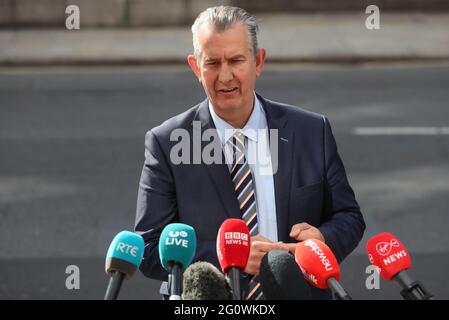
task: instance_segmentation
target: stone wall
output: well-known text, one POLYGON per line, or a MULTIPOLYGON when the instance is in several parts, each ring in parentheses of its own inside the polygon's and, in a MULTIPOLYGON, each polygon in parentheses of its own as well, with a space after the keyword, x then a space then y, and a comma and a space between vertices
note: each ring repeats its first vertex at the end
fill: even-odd
POLYGON ((358 10, 363 11, 369 4, 377 4, 381 10, 398 11, 449 11, 449 1, 445 0, 343 0, 336 1, 326 0, 227 0, 223 1, 207 0, 0 0, 0 27, 64 27, 67 15, 64 11, 69 4, 76 4, 80 9, 80 17, 81 27, 137 27, 183 25, 191 24, 198 14, 207 7, 222 4, 234 5, 242 7, 252 13, 282 12, 297 13, 324 11, 353 11, 358 10))

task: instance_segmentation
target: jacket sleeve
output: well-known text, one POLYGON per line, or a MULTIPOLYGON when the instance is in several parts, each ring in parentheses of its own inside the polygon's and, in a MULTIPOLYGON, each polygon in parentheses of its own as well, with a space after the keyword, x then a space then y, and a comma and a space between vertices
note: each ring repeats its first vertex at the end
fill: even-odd
MULTIPOLYGON (((166 154, 163 151, 156 135, 151 130, 147 132, 145 139, 145 159, 140 179, 138 191, 137 202, 135 226, 135 232, 139 234, 143 237, 145 244, 144 258, 141 264, 140 269, 143 274, 150 278, 166 281, 169 274, 161 267, 158 247, 160 235, 165 226, 171 223, 179 222, 178 215, 178 208, 176 196, 176 182, 166 154)), ((194 261, 202 260, 210 262, 218 267, 218 261, 216 253, 215 241, 202 240, 198 239, 194 261)))
POLYGON ((175 186, 172 173, 154 133, 152 131, 148 131, 145 138, 145 159, 140 179, 138 191, 137 202, 135 226, 135 232, 139 234, 143 237, 145 244, 144 256, 140 268, 143 274, 148 277, 161 280, 166 280, 167 276, 167 272, 161 267, 158 249, 158 244, 160 235, 164 227, 168 224, 176 222, 177 218, 177 212, 175 186))
POLYGON ((338 153, 336 142, 331 129, 329 121, 323 116, 324 126, 324 153, 325 175, 324 180, 325 184, 324 201, 324 221, 319 228, 325 239, 326 243, 334 253, 339 263, 350 253, 356 248, 362 237, 366 226, 358 204, 353 191, 348 181, 343 163, 338 153))

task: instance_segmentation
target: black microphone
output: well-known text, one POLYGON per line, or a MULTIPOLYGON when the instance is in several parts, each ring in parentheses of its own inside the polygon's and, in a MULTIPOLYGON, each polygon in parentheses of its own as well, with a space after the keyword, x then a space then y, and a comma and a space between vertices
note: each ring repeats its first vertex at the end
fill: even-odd
POLYGON ((192 264, 187 268, 183 275, 183 285, 182 300, 232 300, 233 298, 230 285, 225 276, 214 266, 210 263, 201 261, 192 264))
POLYGON ((287 252, 283 251, 275 250, 269 252, 262 258, 259 275, 259 281, 265 298, 269 300, 311 300, 311 293, 309 285, 306 282, 303 275, 297 265, 293 256, 287 252))

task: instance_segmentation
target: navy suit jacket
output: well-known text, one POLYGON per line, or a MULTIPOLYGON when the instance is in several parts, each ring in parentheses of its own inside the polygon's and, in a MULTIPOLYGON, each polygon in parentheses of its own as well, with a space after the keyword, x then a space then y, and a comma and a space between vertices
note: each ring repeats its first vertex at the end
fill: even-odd
MULTIPOLYGON (((306 222, 318 228, 323 235, 327 244, 340 262, 355 248, 361 239, 365 228, 365 224, 353 191, 348 181, 329 122, 324 116, 292 106, 268 100, 257 95, 265 111, 268 129, 278 129, 278 169, 274 176, 278 240, 285 242, 296 242, 288 237, 293 224, 306 222)), ((179 128, 186 129, 193 137, 193 121, 200 121, 202 130, 215 127, 208 108, 208 99, 198 105, 168 120, 147 132, 145 140, 145 159, 138 191, 135 231, 143 236, 146 246, 143 260, 140 269, 145 276, 155 279, 167 280, 167 273, 161 266, 158 251, 158 242, 161 231, 167 224, 177 222, 188 224, 195 229, 197 237, 197 249, 194 261, 209 261, 219 268, 216 252, 216 236, 223 221, 228 218, 242 218, 227 164, 173 164, 170 160, 170 150, 179 141, 170 141, 170 135, 173 130, 179 128)), ((316 299, 330 298, 329 290, 312 289, 312 296, 316 299)))

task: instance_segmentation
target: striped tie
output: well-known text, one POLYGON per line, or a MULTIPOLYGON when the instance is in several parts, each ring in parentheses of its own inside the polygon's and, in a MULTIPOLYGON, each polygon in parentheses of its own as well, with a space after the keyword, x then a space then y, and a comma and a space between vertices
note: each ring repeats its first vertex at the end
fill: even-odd
MULTIPOLYGON (((230 142, 233 153, 233 160, 231 168, 231 177, 233 181, 237 198, 239 203, 240 210, 242 214, 242 218, 247 225, 251 236, 254 236, 258 234, 258 227, 256 209, 256 202, 255 185, 248 162, 244 154, 245 146, 245 136, 240 132, 236 132, 233 136, 230 142)), ((245 297, 246 300, 259 300, 263 295, 256 277, 251 277, 245 297)))

